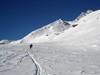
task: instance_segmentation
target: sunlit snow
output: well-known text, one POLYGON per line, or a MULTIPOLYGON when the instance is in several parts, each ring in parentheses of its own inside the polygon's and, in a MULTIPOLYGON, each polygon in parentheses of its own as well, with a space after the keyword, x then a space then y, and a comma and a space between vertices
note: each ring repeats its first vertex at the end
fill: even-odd
POLYGON ((76 19, 73 21, 64 21, 60 19, 52 23, 37 30, 33 31, 29 34, 23 38, 13 42, 5 44, 1 44, 0 47, 0 75, 100 75, 100 10, 96 10, 98 11, 88 11, 88 13, 84 15, 83 15, 76 20, 76 19), (29 48, 30 43, 34 44, 33 45, 32 49, 29 48))

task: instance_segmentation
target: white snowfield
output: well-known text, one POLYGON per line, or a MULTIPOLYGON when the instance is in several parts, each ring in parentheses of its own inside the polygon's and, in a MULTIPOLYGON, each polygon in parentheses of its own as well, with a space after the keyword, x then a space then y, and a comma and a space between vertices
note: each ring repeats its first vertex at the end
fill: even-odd
POLYGON ((71 22, 72 21, 66 22, 67 21, 58 20, 42 28, 32 32, 30 34, 23 38, 10 44, 8 44, 0 45, 0 75, 100 75, 100 10, 96 10, 98 11, 91 12, 91 11, 84 15, 83 15, 76 20, 71 22), (34 44, 33 45, 32 49, 29 48, 30 43, 34 44))

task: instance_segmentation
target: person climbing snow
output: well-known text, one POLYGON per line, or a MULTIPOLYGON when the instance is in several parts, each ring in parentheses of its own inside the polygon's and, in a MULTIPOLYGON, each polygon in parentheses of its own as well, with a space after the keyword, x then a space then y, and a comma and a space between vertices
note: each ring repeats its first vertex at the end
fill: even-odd
POLYGON ((30 49, 32 49, 33 45, 31 43, 30 45, 30 49))

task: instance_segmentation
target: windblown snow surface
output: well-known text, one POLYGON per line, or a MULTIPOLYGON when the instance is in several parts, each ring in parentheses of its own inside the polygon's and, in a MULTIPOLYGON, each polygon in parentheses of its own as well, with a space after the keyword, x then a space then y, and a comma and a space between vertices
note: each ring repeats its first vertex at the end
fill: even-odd
MULTIPOLYGON (((0 45, 0 75, 100 75, 100 10, 99 10, 86 14, 76 21, 73 21, 69 22, 70 26, 69 28, 64 28, 64 30, 59 31, 59 26, 56 26, 57 25, 62 25, 61 19, 60 22, 61 22, 60 24, 56 21, 57 24, 55 25, 52 25, 46 30, 42 28, 44 32, 40 32, 40 29, 31 33, 25 37, 17 41, 17 43, 15 42, 8 44, 0 45), (29 43, 31 43, 33 44, 33 48, 31 49, 29 49, 29 43), (55 30, 56 28, 53 29, 51 33, 50 29, 54 27, 57 27, 58 32, 57 30, 56 32, 55 30), (35 35, 37 35, 41 36, 42 38, 38 39, 37 40, 35 35), (60 32, 59 33, 59 35, 54 36, 55 31, 56 33, 60 32), (52 41, 51 39, 47 39, 47 37, 51 37, 52 35, 52 41), (75 27, 73 27, 73 25, 78 25, 75 27), (43 39, 44 38, 46 37, 46 41, 43 39), (39 32, 39 33, 36 34, 36 32, 39 32), (45 33, 46 35, 45 37, 44 35, 45 33), (41 42, 40 39, 42 40, 41 42), (48 32, 46 31, 48 30, 48 32), (39 34, 41 33, 41 35, 39 34), (44 43, 43 41, 44 40, 44 43)), ((38 36, 37 37, 39 38, 38 36)))

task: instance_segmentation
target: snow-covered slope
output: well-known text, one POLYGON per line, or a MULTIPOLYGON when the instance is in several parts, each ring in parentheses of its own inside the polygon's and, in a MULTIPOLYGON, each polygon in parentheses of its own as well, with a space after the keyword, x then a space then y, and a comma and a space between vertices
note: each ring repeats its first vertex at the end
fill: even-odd
POLYGON ((78 21, 82 18, 93 12, 92 10, 87 10, 86 12, 82 12, 74 21, 74 22, 78 21))
POLYGON ((34 31, 22 39, 18 40, 17 43, 19 43, 20 44, 14 44, 16 41, 11 44, 8 44, 0 45, 0 75, 100 75, 100 10, 94 12, 92 12, 80 18, 79 20, 70 22, 70 23, 72 27, 69 27, 69 25, 67 30, 67 24, 61 20, 59 20, 49 25, 35 31, 34 31), (25 44, 27 43, 32 43, 34 44, 33 45, 32 49, 29 48, 29 44, 25 44), (47 42, 51 40, 49 38, 48 41, 46 37, 51 37, 52 34, 52 42, 47 42), (58 36, 57 32, 58 33, 60 34, 58 36), (38 43, 33 43, 34 42, 34 41, 38 43), (39 42, 43 42, 44 43, 40 43, 39 42), (21 43, 18 42, 23 42, 21 43), (56 34, 54 34, 55 32, 56 34), (45 40, 46 38, 46 42, 45 40), (39 40, 40 39, 42 40, 39 40))
POLYGON ((66 42, 65 41, 68 43, 79 43, 77 42, 86 43, 92 43, 100 41, 100 10, 93 12, 88 14, 85 16, 81 18, 80 19, 80 20, 71 24, 71 26, 76 25, 78 25, 76 27, 72 27, 67 30, 62 34, 60 35, 56 38, 54 40, 62 41, 66 42))
POLYGON ((98 39, 99 41, 99 37, 100 33, 97 32, 100 32, 100 10, 94 11, 94 12, 90 10, 87 11, 81 14, 73 21, 69 21, 69 22, 61 20, 61 19, 58 20, 43 27, 34 31, 33 31, 29 34, 23 38, 17 41, 17 43, 36 43, 45 42, 60 41, 67 41, 68 43, 68 40, 72 42, 72 40, 76 40, 76 42, 78 42, 83 41, 84 43, 84 40, 89 42, 88 39, 91 39, 91 41, 95 41, 95 39, 98 39), (77 25, 76 27, 72 27, 75 25, 77 25))
POLYGON ((6 45, 0 45, 0 75, 100 75, 100 42, 94 45, 90 45, 88 44, 84 46, 76 43, 76 45, 72 45, 68 43, 64 44, 65 43, 58 43, 51 42, 47 43, 34 43, 32 49, 29 49, 29 45, 27 44, 26 44, 6 45))
POLYGON ((61 34, 66 30, 69 29, 70 25, 70 24, 60 19, 52 23, 50 23, 50 24, 43 27, 32 32, 26 36, 22 39, 21 38, 20 43, 30 43, 43 42, 49 42, 56 37, 61 34))

